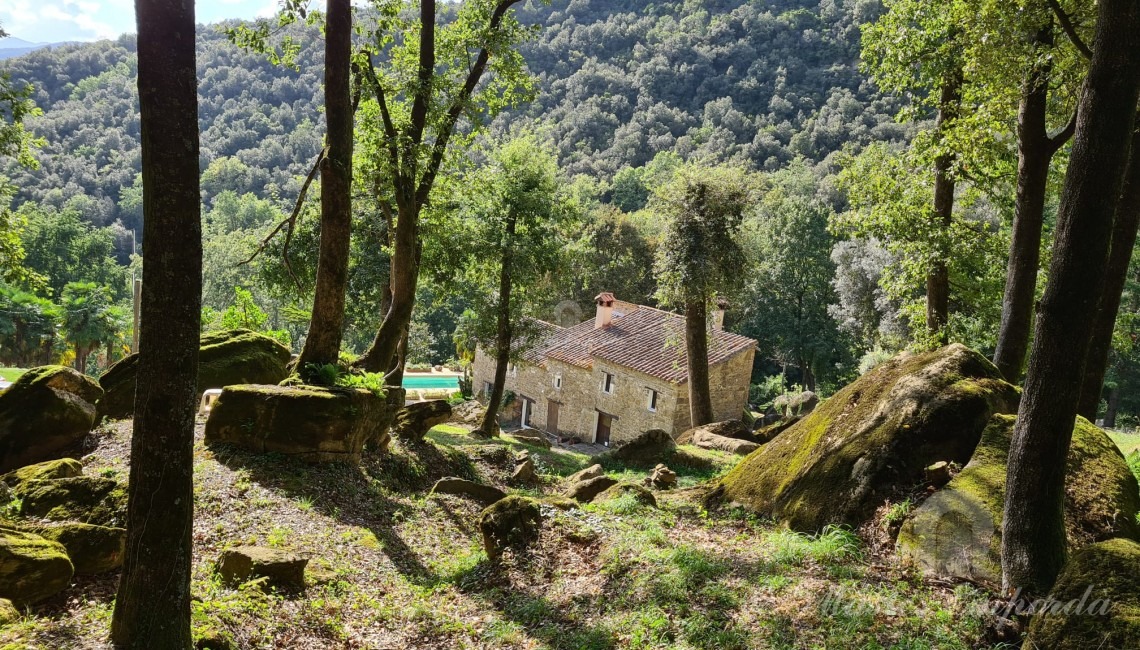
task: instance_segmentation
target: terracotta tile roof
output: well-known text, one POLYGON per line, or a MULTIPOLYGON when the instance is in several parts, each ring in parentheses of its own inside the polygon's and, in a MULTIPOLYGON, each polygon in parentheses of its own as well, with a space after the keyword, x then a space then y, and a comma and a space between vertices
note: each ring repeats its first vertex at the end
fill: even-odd
MULTIPOLYGON (((596 358, 674 383, 687 382, 687 356, 684 338, 684 316, 652 308, 615 300, 613 319, 608 327, 596 329, 592 319, 569 328, 561 328, 545 323, 550 329, 541 345, 536 346, 523 357, 538 364, 547 358, 584 368, 591 368, 596 358)), ((755 347, 757 341, 737 334, 717 330, 709 333, 709 365, 716 365, 744 350, 755 347)))

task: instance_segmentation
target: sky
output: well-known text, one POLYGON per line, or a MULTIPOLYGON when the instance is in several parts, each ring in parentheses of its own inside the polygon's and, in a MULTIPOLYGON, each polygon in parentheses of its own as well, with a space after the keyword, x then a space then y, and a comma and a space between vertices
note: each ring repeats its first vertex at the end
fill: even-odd
MULTIPOLYGON (((90 41, 116 37, 123 33, 136 31, 133 0, 0 0, 0 26, 12 36, 31 42, 90 41)), ((212 23, 228 18, 250 18, 271 15, 276 11, 278 0, 196 0, 196 18, 198 23, 212 23)))

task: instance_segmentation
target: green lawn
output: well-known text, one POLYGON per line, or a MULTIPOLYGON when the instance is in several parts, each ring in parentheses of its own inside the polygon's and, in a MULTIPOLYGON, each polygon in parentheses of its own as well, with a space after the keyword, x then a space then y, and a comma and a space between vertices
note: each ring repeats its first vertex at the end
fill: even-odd
POLYGON ((0 368, 0 379, 13 382, 27 370, 20 368, 0 368))
POLYGON ((1120 448, 1126 457, 1135 451, 1140 451, 1140 434, 1129 433, 1109 432, 1109 435, 1120 448))

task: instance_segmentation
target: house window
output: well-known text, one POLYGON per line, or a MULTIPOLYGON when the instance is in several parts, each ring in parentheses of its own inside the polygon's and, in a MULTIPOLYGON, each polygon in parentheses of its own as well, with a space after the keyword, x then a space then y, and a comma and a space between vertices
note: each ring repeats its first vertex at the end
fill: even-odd
POLYGON ((561 374, 556 374, 553 378, 553 385, 554 389, 559 390, 562 388, 562 378, 561 374))
POLYGON ((604 393, 609 394, 613 394, 615 389, 615 376, 611 373, 604 373, 604 376, 602 389, 604 393))
POLYGON ((657 412, 657 406, 658 402, 659 394, 656 390, 652 389, 648 389, 648 394, 647 407, 648 411, 653 412, 657 412))

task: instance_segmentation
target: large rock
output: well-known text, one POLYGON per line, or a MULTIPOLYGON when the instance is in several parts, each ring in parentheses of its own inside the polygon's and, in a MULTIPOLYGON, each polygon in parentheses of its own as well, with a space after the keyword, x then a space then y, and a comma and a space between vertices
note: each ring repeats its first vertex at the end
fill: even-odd
POLYGON ((385 398, 368 390, 311 386, 234 385, 224 388, 208 417, 205 427, 206 444, 224 443, 259 453, 278 453, 311 462, 359 462, 364 447, 380 445, 403 401, 403 389, 389 387, 385 398))
POLYGON ((781 416, 787 418, 805 416, 814 410, 820 401, 817 394, 811 391, 806 391, 796 394, 786 394, 778 396, 773 403, 774 410, 781 416))
POLYGON ((575 473, 569 476, 565 479, 566 483, 570 485, 583 481, 603 476, 605 473, 603 467, 599 464, 594 464, 575 473))
POLYGON ((608 457, 630 464, 652 464, 662 460, 676 449, 676 444, 668 433, 660 429, 651 429, 646 431, 615 449, 605 452, 608 457))
POLYGON ((8 598, 0 598, 0 628, 16 622, 21 618, 21 613, 8 598))
POLYGON ((757 443, 741 439, 731 438, 702 430, 697 430, 693 436, 691 444, 700 448, 724 451, 740 455, 748 455, 760 447, 757 443))
POLYGON ((594 501, 599 502, 604 502, 620 498, 627 495, 631 495, 635 501, 642 505, 653 507, 657 506, 656 498, 649 490, 642 486, 630 483, 617 483, 598 494, 594 501))
POLYGON ((887 499, 896 498, 921 480, 925 467, 942 460, 966 464, 992 414, 1016 412, 1018 390, 1002 380, 996 368, 979 353, 957 344, 923 354, 903 354, 880 365, 824 402, 808 416, 743 460, 722 480, 717 492, 721 498, 773 518, 801 531, 817 531, 829 524, 861 525, 887 499))
POLYGON ((73 566, 62 545, 34 534, 0 526, 0 597, 22 604, 30 604, 56 594, 67 586, 74 572, 73 566))
MULTIPOLYGON (((202 336, 200 343, 197 390, 199 394, 208 389, 240 384, 277 384, 288 376, 286 365, 291 357, 290 349, 265 335, 247 330, 237 329, 208 333, 202 336)), ((137 355, 132 354, 112 365, 98 380, 106 394, 98 405, 99 416, 116 419, 127 418, 133 416, 137 355)))
POLYGON ((688 429, 677 436, 675 440, 677 445, 693 444, 693 438, 699 432, 705 432, 724 437, 756 442, 751 430, 742 420, 728 420, 708 424, 688 429))
POLYGON ((21 499, 19 513, 22 517, 34 517, 56 521, 75 521, 105 526, 125 526, 127 499, 126 488, 110 478, 80 476, 68 478, 25 481, 14 491, 15 495, 21 499))
POLYGON ((496 487, 479 483, 456 477, 446 477, 437 481, 429 494, 449 494, 469 497, 485 505, 489 505, 505 497, 506 493, 496 487))
POLYGON ((468 400, 453 407, 451 421, 474 426, 480 425, 485 412, 485 408, 481 403, 476 400, 468 400))
POLYGON ((70 522, 38 530, 37 534, 45 538, 59 543, 64 546, 77 574, 98 574, 117 569, 122 565, 126 540, 126 530, 118 527, 108 527, 82 523, 70 522))
POLYGON ((538 447, 545 449, 550 449, 553 445, 548 438, 541 432, 531 429, 524 430, 516 430, 509 435, 517 441, 527 445, 538 447))
POLYGON ((284 591, 297 592, 305 588, 304 573, 308 560, 285 551, 272 548, 249 546, 229 548, 221 553, 217 566, 219 573, 226 583, 237 584, 260 578, 262 587, 284 591))
POLYGON ((83 469, 82 463, 72 458, 62 458, 26 466, 12 471, 0 477, 0 481, 11 487, 16 487, 29 480, 45 480, 81 476, 83 469))
POLYGON ((431 428, 449 421, 452 413, 451 405, 446 400, 431 400, 409 404, 401 409, 396 416, 393 432, 396 436, 404 440, 420 442, 431 428))
POLYGON ((26 371, 10 388, 0 394, 0 472, 5 472, 38 462, 60 458, 64 452, 84 439, 90 431, 96 419, 96 403, 104 393, 95 381, 70 368, 59 366, 43 366, 26 371))
POLYGON ((1075 554, 1066 565, 1049 595, 1049 613, 1035 613, 1031 620, 1024 648, 1058 650, 1113 649, 1140 649, 1140 564, 1140 544, 1130 540, 1114 539, 1086 547, 1075 554))
POLYGON ((541 528, 542 517, 539 503, 532 498, 513 495, 502 499, 487 507, 480 515, 479 524, 485 550, 492 561, 499 559, 506 548, 512 547, 518 549, 524 548, 538 539, 541 528))
POLYGON ((619 481, 607 476, 604 475, 586 479, 570 484, 566 490, 564 496, 582 503, 587 503, 591 502, 600 494, 607 489, 617 484, 619 481))
MULTIPOLYGON (((900 554, 913 559, 921 568, 930 573, 997 585, 1001 583, 1001 534, 1007 461, 1015 418, 1008 415, 995 415, 987 427, 971 460, 946 486, 922 503, 901 526, 897 544, 900 554)), ((1067 461, 1065 517, 1070 548, 1075 549, 1091 543, 1115 537, 1139 538, 1140 530, 1135 517, 1140 508, 1140 490, 1119 449, 1106 434, 1083 418, 1078 418, 1067 461)))

